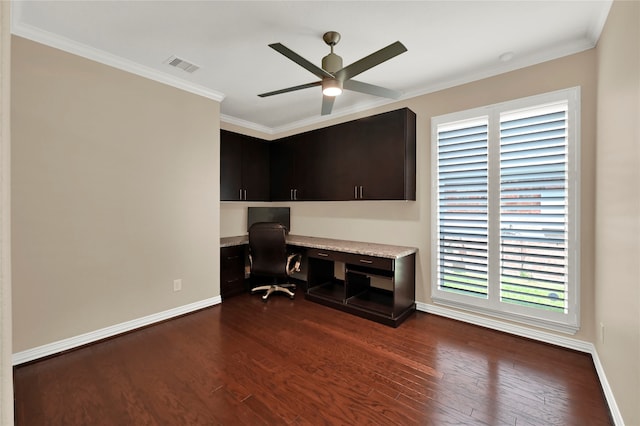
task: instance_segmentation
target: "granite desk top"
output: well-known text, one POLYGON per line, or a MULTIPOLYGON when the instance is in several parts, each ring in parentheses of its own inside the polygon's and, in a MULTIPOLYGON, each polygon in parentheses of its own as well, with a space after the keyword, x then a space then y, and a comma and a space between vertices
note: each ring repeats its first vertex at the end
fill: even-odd
MULTIPOLYGON (((302 247, 336 251, 357 254, 394 259, 406 256, 417 252, 417 248, 382 244, 324 238, 293 235, 289 234, 286 238, 288 244, 302 247)), ((225 237, 220 239, 221 247, 238 246, 236 245, 248 244, 248 234, 243 236, 225 237)))

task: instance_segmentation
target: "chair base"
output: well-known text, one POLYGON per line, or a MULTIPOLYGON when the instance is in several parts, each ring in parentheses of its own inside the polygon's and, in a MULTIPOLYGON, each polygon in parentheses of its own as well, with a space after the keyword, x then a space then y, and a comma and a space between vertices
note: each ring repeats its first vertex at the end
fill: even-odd
POLYGON ((296 290, 296 284, 275 284, 271 285, 265 285, 256 287, 251 290, 251 294, 260 291, 267 291, 262 297, 262 301, 266 301, 271 294, 275 292, 282 292, 288 295, 290 299, 294 299, 295 295, 290 289, 296 290))

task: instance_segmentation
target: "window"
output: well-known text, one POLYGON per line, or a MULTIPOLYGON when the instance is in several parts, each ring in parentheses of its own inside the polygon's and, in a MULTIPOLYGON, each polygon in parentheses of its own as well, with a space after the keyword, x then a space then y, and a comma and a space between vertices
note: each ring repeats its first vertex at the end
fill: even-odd
POLYGON ((566 90, 432 118, 433 164, 433 274, 432 297, 435 302, 574 334, 579 329, 578 256, 578 147, 579 87, 566 90))

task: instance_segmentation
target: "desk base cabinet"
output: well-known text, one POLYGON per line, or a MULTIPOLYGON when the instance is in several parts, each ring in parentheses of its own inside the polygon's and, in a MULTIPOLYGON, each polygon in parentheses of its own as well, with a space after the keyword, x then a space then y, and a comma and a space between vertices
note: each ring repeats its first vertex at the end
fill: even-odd
POLYGON ((229 297, 245 292, 245 273, 246 245, 238 245, 240 246, 221 247, 220 252, 221 258, 220 262, 221 274, 221 281, 220 286, 221 296, 223 300, 229 297))
POLYGON ((394 259, 377 257, 325 250, 309 249, 308 254, 308 269, 306 298, 313 301, 391 326, 396 327, 415 311, 415 253, 394 259))

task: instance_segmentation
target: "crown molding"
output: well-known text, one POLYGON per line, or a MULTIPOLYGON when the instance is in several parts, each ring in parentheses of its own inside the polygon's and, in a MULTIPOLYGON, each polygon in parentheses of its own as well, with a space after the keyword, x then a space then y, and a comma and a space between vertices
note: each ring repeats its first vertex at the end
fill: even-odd
POLYGON ((398 102, 409 98, 392 99, 380 98, 371 102, 361 103, 353 107, 336 110, 329 115, 325 116, 316 116, 292 122, 281 126, 273 127, 262 125, 249 121, 223 114, 220 118, 222 122, 239 126, 244 128, 259 131, 274 136, 274 139, 287 132, 301 129, 305 127, 323 123, 328 121, 380 107, 389 104, 398 102))
POLYGON ((480 67, 476 71, 463 74, 435 82, 418 90, 407 92, 402 99, 412 98, 432 93, 481 80, 536 65, 553 60, 572 55, 577 54, 595 47, 597 40, 593 41, 589 38, 584 38, 573 43, 559 47, 553 47, 545 49, 533 54, 527 54, 525 59, 518 59, 517 54, 514 59, 508 62, 486 67, 480 67))
POLYGON ((34 27, 21 22, 21 11, 20 2, 15 2, 12 12, 11 34, 18 36, 82 57, 161 83, 219 102, 222 102, 225 97, 223 93, 208 88, 176 77, 171 75, 104 51, 77 42, 69 39, 34 27))
POLYGON ((393 99, 380 98, 372 102, 361 103, 355 106, 347 108, 336 110, 329 115, 321 116, 316 116, 286 124, 282 126, 274 127, 272 130, 274 134, 280 134, 288 132, 329 121, 350 115, 377 108, 388 104, 395 103, 406 98, 393 99))
POLYGON ((243 128, 254 130, 260 132, 271 135, 275 135, 274 129, 269 127, 245 120, 224 114, 220 114, 220 121, 225 123, 239 126, 243 128))
POLYGON ((607 3, 607 7, 602 9, 602 11, 596 22, 589 28, 587 32, 588 36, 592 41, 594 45, 596 45, 601 35, 613 3, 613 0, 608 0, 604 3, 607 3))

